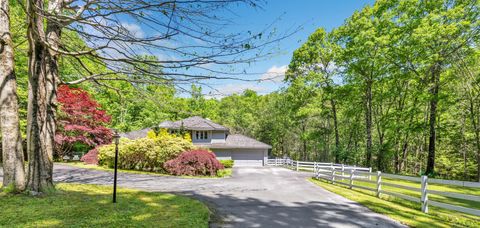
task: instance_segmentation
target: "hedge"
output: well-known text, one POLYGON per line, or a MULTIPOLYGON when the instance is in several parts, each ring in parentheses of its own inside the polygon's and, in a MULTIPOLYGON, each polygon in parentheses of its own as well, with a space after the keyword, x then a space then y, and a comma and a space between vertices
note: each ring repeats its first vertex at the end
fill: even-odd
MULTIPOLYGON (((188 139, 167 133, 163 131, 153 138, 149 132, 149 137, 133 140, 122 138, 119 145, 119 161, 118 165, 121 169, 144 170, 160 172, 164 172, 165 171, 163 167, 165 162, 174 158, 184 151, 191 150, 194 148, 193 144, 188 139)), ((115 144, 98 147, 99 154, 98 156, 100 165, 105 165, 109 167, 114 167, 115 144)))

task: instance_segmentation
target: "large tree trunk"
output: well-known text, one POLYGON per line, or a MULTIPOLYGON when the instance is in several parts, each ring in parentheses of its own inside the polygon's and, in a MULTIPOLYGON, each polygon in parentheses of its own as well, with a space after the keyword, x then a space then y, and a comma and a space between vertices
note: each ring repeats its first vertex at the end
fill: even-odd
MULTIPOLYGON (((55 50, 59 49, 61 33, 61 24, 58 22, 49 18, 47 21, 47 31, 46 33, 47 41, 50 47, 46 52, 46 80, 47 108, 47 117, 46 121, 47 125, 46 137, 47 147, 47 151, 53 152, 55 148, 56 119, 57 105, 57 91, 60 79, 59 80, 58 54, 55 50)), ((56 15, 60 14, 60 11, 63 4, 63 0, 48 0, 48 11, 50 15, 56 15)))
POLYGON ((25 190, 25 181, 24 158, 22 145, 22 141, 19 124, 18 104, 18 100, 16 88, 16 78, 14 70, 14 59, 13 44, 10 31, 9 10, 9 0, 0 0, 0 37, 1 35, 0 45, 0 126, 2 134, 2 142, 3 174, 3 187, 11 186, 16 193, 25 190))
POLYGON ((27 140, 27 148, 29 160, 28 177, 27 186, 28 190, 36 192, 43 192, 53 188, 53 148, 50 147, 51 143, 47 137, 50 126, 48 126, 48 98, 49 94, 47 91, 48 83, 46 62, 48 57, 47 48, 43 42, 46 36, 44 31, 43 18, 36 10, 44 8, 43 0, 27 0, 28 29, 29 53, 29 83, 27 140))
POLYGON ((365 111, 366 133, 366 167, 371 167, 372 153, 372 84, 371 80, 367 79, 366 85, 365 98, 365 111))
POLYGON ((436 139, 436 126, 437 110, 438 96, 440 84, 440 64, 434 64, 430 70, 431 76, 431 86, 430 93, 431 97, 430 102, 429 128, 430 132, 429 136, 428 153, 426 172, 426 175, 434 174, 435 161, 436 139))

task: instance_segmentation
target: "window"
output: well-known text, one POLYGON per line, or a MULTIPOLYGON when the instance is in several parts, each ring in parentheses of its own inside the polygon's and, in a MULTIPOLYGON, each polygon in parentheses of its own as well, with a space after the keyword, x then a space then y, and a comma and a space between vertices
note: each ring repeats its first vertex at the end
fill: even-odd
POLYGON ((208 139, 208 132, 206 131, 196 131, 195 134, 195 138, 198 140, 204 140, 208 139))

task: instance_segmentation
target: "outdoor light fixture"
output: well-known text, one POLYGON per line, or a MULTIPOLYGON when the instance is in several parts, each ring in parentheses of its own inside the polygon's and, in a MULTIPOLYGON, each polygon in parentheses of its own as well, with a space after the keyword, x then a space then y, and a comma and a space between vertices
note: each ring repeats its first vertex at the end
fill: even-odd
POLYGON ((118 148, 120 136, 117 130, 114 130, 114 134, 113 137, 115 145, 115 154, 114 171, 114 179, 113 196, 113 203, 116 203, 116 197, 117 179, 117 172, 118 154, 118 148))

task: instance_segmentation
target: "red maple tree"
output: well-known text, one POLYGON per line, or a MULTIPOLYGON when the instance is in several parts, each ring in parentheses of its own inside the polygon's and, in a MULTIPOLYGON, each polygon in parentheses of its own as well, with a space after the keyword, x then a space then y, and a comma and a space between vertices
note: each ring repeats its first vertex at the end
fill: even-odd
POLYGON ((110 143, 112 139, 112 131, 104 126, 109 123, 111 118, 101 107, 85 90, 77 88, 71 88, 66 85, 61 85, 58 90, 58 101, 60 105, 57 121, 58 124, 55 139, 57 148, 56 149, 57 155, 61 157, 70 153, 75 143, 81 143, 93 147, 104 144, 110 143))

